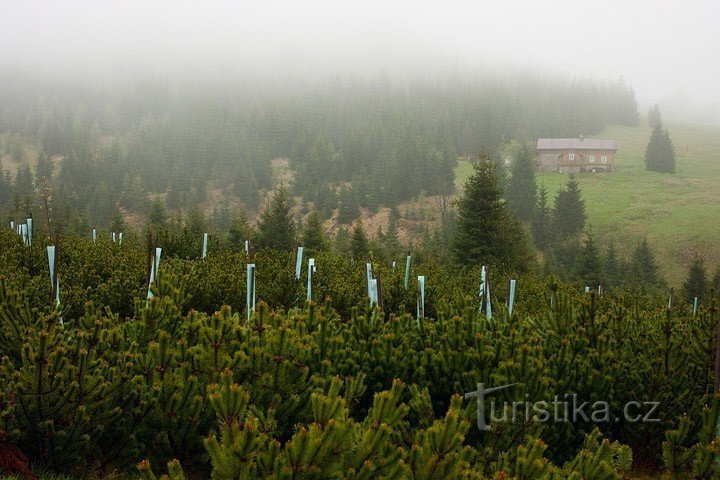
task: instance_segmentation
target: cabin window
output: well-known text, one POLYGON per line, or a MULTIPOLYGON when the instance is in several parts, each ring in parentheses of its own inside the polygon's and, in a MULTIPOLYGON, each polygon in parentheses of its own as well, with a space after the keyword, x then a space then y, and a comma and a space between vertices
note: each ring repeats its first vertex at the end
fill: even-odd
POLYGON ((601 163, 607 163, 607 156, 601 156, 601 163))
POLYGON ((595 155, 590 155, 589 158, 590 163, 595 163, 595 155))
POLYGON ((568 155, 568 159, 572 161, 573 159, 574 161, 575 157, 574 153, 569 153, 568 155))

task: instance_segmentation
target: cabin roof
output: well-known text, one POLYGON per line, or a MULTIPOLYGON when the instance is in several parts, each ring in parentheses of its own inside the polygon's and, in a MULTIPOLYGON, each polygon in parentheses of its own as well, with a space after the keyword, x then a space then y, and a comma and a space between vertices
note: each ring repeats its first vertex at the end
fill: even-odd
POLYGON ((610 150, 617 151, 617 144, 616 140, 612 139, 573 138, 542 138, 537 140, 537 150, 610 150))

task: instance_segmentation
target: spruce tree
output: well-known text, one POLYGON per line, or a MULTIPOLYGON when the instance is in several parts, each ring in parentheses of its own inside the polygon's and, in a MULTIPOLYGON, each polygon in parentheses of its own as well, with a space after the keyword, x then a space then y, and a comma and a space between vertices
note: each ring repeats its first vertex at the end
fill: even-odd
POLYGON ((281 185, 275 192, 269 204, 263 212, 257 226, 258 231, 257 240, 258 247, 263 248, 292 251, 295 241, 296 226, 292 214, 286 189, 281 185))
POLYGON ((151 202, 149 215, 148 216, 148 220, 151 227, 156 228, 160 228, 164 227, 166 223, 168 218, 168 214, 164 203, 161 199, 157 198, 151 202))
MULTIPOLYGON (((400 243, 398 225, 400 217, 400 213, 396 206, 393 206, 390 211, 387 233, 383 237, 383 246, 385 251, 393 258, 400 255, 402 250, 402 247, 400 243)), ((441 225, 441 229, 445 230, 445 225, 441 225)))
POLYGON ((28 165, 24 164, 18 171, 16 175, 13 198, 16 214, 24 215, 28 216, 32 214, 34 195, 35 194, 32 173, 28 165))
POLYGON ((553 236, 552 213, 547 200, 547 189, 543 186, 541 186, 538 197, 537 205, 534 217, 532 223, 532 232, 536 247, 541 250, 546 250, 550 245, 553 236))
POLYGON ((654 128, 645 152, 645 162, 647 170, 665 173, 675 173, 676 167, 676 158, 674 146, 669 136, 668 130, 664 128, 660 121, 654 128))
POLYGON ((128 210, 137 212, 140 211, 144 211, 148 206, 148 201, 147 194, 148 190, 140 175, 126 175, 122 188, 121 201, 124 207, 128 210))
POLYGON ((654 128, 662 123, 662 119, 660 110, 659 106, 656 102, 650 109, 648 115, 648 125, 652 128, 654 128))
POLYGON ((350 249, 351 257, 356 261, 361 261, 367 258, 369 251, 369 242, 365 233, 362 223, 358 221, 353 228, 350 241, 350 249))
POLYGON ((636 247, 629 266, 630 272, 631 285, 638 288, 643 291, 648 291, 660 288, 664 286, 664 281, 660 275, 655 259, 654 255, 646 239, 645 239, 636 247))
POLYGON ((325 231, 322 220, 319 214, 315 209, 309 215, 305 223, 302 234, 302 242, 307 255, 313 255, 319 252, 327 249, 327 240, 325 231))
POLYGON ((582 231, 585 225, 586 218, 585 209, 585 202, 581 197, 581 193, 577 182, 573 174, 570 174, 565 189, 559 191, 556 196, 554 207, 554 222, 556 234, 561 238, 565 238, 576 235, 582 231))
POLYGON ((51 159, 41 150, 38 154, 36 166, 35 171, 35 183, 39 188, 46 182, 51 182, 53 177, 54 169, 54 165, 51 159))
POLYGON ((687 302, 693 302, 695 297, 702 299, 706 292, 708 283, 707 280, 707 275, 703 259, 701 258, 697 258, 690 264, 688 275, 683 285, 683 293, 687 302))
POLYGON ((340 224, 348 224, 350 223, 359 216, 359 204, 355 190, 351 187, 342 187, 339 194, 338 215, 337 219, 340 224))
POLYGON ((6 140, 7 150, 11 157, 13 161, 17 163, 22 162, 25 157, 25 148, 23 140, 19 133, 14 133, 6 140))
POLYGON ((115 232, 118 233, 126 231, 127 224, 123 215, 120 209, 116 208, 113 213, 109 226, 111 232, 115 232))
POLYGON ((199 205, 191 208, 185 219, 185 227, 187 231, 193 239, 200 239, 200 237, 206 230, 207 226, 204 212, 200 209, 199 205))
POLYGON ((328 184, 317 186, 317 191, 314 200, 314 206, 319 212, 323 218, 331 217, 333 212, 337 207, 338 201, 338 197, 333 187, 328 184))
POLYGON ((8 204, 12 196, 12 181, 11 176, 9 171, 5 170, 0 172, 0 205, 4 205, 8 204))
POLYGON ((517 216, 522 222, 530 222, 533 218, 537 201, 537 193, 536 170, 535 162, 527 146, 523 145, 514 160, 511 169, 511 175, 506 196, 508 206, 517 216))
POLYGON ((28 195, 32 196, 34 191, 33 176, 31 171, 29 165, 26 164, 19 168, 17 172, 15 180, 15 190, 18 195, 22 197, 28 195))
POLYGON ((582 281, 584 285, 594 288, 598 286, 601 282, 601 265, 599 253, 592 236, 592 232, 588 232, 582 244, 576 264, 576 276, 582 281))
POLYGON ((619 286, 621 284, 620 265, 617 256, 617 254, 614 242, 611 241, 608 246, 605 258, 603 272, 603 283, 606 288, 611 288, 619 286))
POLYGON ((241 208, 237 208, 233 214, 228 234, 228 239, 230 250, 234 252, 244 251, 246 240, 250 240, 252 236, 252 230, 249 224, 245 211, 241 208))
POLYGON ((545 255, 547 269, 552 273, 559 275, 562 279, 570 282, 576 279, 577 271, 581 249, 581 245, 579 236, 572 236, 565 238, 559 238, 555 240, 547 251, 545 255))
POLYGON ((515 217, 507 211, 494 169, 493 163, 485 156, 474 167, 474 172, 468 179, 464 187, 464 194, 458 202, 457 222, 453 242, 453 249, 455 260, 459 265, 468 266, 495 263, 509 269, 525 269, 530 260, 527 243, 521 226, 515 217))

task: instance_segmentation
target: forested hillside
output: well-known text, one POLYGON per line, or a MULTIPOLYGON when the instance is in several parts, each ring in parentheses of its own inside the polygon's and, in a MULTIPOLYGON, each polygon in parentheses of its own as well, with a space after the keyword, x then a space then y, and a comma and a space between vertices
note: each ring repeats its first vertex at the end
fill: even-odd
POLYGON ((0 196, 4 220, 38 214, 43 190, 53 197, 57 215, 67 231, 87 232, 91 227, 108 227, 123 214, 125 219, 147 215, 151 199, 160 199, 167 208, 188 210, 194 207, 241 206, 249 213, 257 211, 274 182, 271 159, 287 157, 293 174, 292 192, 328 219, 337 208, 348 221, 356 217, 360 206, 372 211, 423 195, 451 193, 457 156, 487 151, 493 153, 513 139, 530 141, 538 136, 569 136, 598 133, 608 124, 635 125, 639 119, 633 90, 620 82, 612 84, 562 80, 520 75, 500 81, 488 75, 460 76, 410 82, 340 79, 333 82, 263 85, 248 80, 229 78, 209 84, 178 80, 151 79, 98 85, 51 78, 38 78, 16 70, 5 70, 0 77, 0 131, 5 151, 0 196))

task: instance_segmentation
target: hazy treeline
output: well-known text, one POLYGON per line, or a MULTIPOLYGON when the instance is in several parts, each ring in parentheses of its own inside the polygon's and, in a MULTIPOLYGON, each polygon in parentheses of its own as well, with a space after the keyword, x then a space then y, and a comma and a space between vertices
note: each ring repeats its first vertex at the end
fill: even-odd
MULTIPOLYGON (((272 87, 226 79, 214 85, 155 79, 101 87, 92 84, 38 78, 9 69, 0 76, 0 132, 6 132, 5 151, 12 156, 9 137, 37 145, 47 157, 63 156, 62 168, 46 167, 57 208, 84 219, 74 224, 108 225, 119 206, 127 211, 147 213, 149 194, 165 194, 168 208, 191 208, 206 199, 208 181, 240 199, 248 210, 258 208, 264 192, 274 186, 270 159, 287 156, 296 179, 292 190, 327 216, 344 201, 373 210, 381 205, 391 205, 418 196, 452 192, 457 155, 494 152, 512 139, 533 140, 539 136, 568 136, 597 134, 606 124, 636 124, 638 117, 634 91, 621 82, 610 84, 585 81, 559 81, 519 75, 503 81, 481 77, 418 81, 401 85, 390 80, 338 80, 324 84, 272 87)), ((27 184, 20 184, 8 174, 0 187, 15 217, 32 208, 27 184)), ((39 190, 42 185, 35 171, 32 188, 39 190)))

